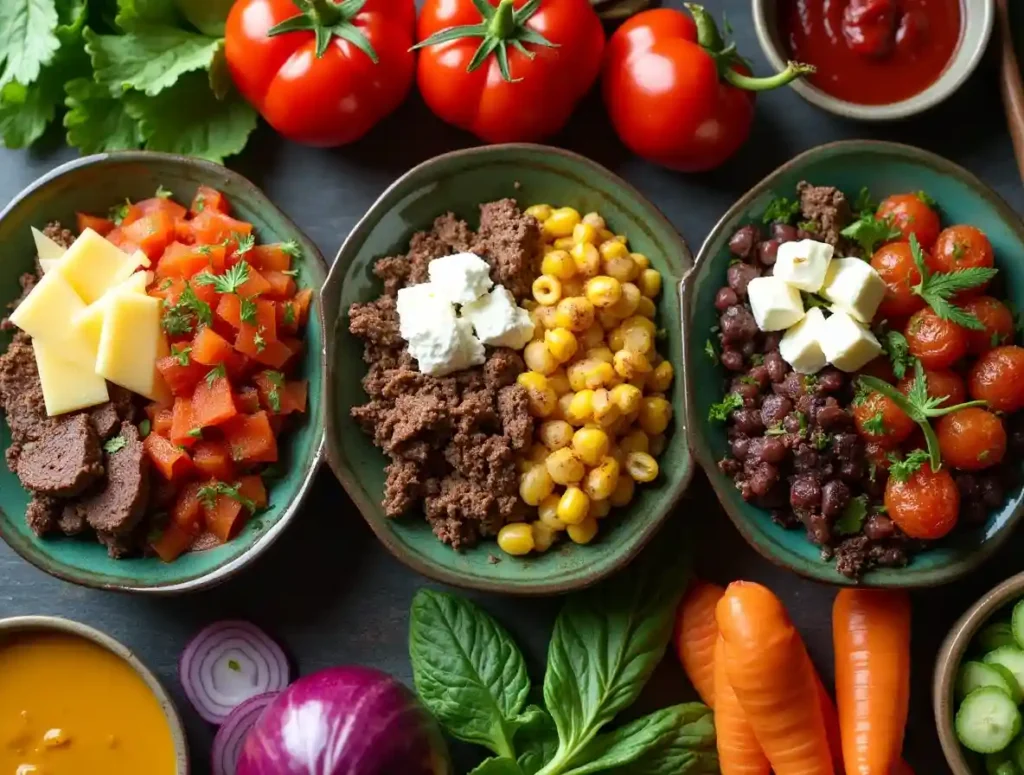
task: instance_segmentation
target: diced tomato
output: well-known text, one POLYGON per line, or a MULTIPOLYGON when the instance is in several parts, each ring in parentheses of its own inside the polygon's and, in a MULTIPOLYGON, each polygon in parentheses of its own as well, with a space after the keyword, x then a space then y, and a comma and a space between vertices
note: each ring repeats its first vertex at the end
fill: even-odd
POLYGON ((299 324, 299 308, 296 301, 294 299, 276 302, 276 312, 277 330, 279 334, 294 334, 298 332, 299 324))
POLYGON ((154 212, 163 212, 171 216, 173 220, 184 218, 187 214, 186 208, 169 198, 157 197, 137 201, 134 206, 138 208, 143 214, 148 215, 154 212))
POLYGON ((127 237, 122 226, 117 226, 106 235, 107 242, 108 241, 126 253, 131 254, 139 249, 139 245, 127 237))
POLYGON ((236 290, 239 296, 252 298, 270 293, 272 286, 260 272, 254 268, 250 267, 247 280, 236 290))
POLYGON ((191 482, 184 485, 178 493, 171 511, 171 522, 175 525, 194 536, 198 534, 202 527, 202 506, 199 496, 200 484, 196 482, 191 482))
POLYGON ((179 356, 172 355, 161 358, 157 361, 157 368, 173 395, 181 397, 191 397, 194 391, 195 386, 206 374, 209 370, 207 366, 197 363, 190 357, 187 358, 187 365, 182 365, 179 356))
POLYGON ((229 380, 225 376, 212 380, 204 379, 197 383, 192 399, 192 419, 196 427, 204 428, 220 425, 233 418, 238 414, 229 380))
POLYGON ((220 295, 212 284, 201 284, 193 280, 188 282, 198 299, 208 305, 212 311, 218 306, 220 295))
POLYGON ((169 244, 160 258, 155 271, 158 281, 163 278, 172 277, 189 279, 198 274, 211 268, 210 258, 192 246, 175 241, 169 244))
POLYGON ((288 407, 289 412, 306 413, 308 397, 308 384, 306 380, 286 381, 284 390, 282 394, 282 414, 285 413, 285 407, 288 407))
POLYGON ((123 230, 146 215, 141 208, 136 204, 126 202, 123 211, 120 216, 120 223, 116 225, 123 230))
POLYGON ((261 273, 270 287, 265 293, 266 296, 276 299, 290 299, 296 294, 296 286, 294 278, 289 275, 279 271, 273 270, 265 270, 261 273))
POLYGON ((257 510, 266 508, 268 501, 267 492, 261 477, 257 475, 248 475, 240 477, 237 483, 240 495, 245 498, 252 501, 257 510))
POLYGON ((254 367, 253 361, 245 355, 236 351, 232 351, 225 363, 226 369, 230 380, 234 383, 241 383, 250 374, 254 367))
POLYGON ((189 211, 194 217, 208 210, 228 214, 230 210, 228 202, 225 196, 220 192, 210 187, 201 185, 197 190, 193 200, 190 206, 189 211))
POLYGON ((233 354, 233 347, 227 340, 208 327, 202 327, 193 339, 191 357, 195 362, 209 366, 215 366, 225 362, 233 354))
POLYGON ((177 218, 175 221, 175 239, 181 243, 190 245, 195 243, 195 235, 190 221, 184 218, 177 218))
POLYGON ((225 294, 220 297, 216 311, 217 317, 226 322, 236 330, 241 326, 240 311, 241 300, 236 294, 225 294))
POLYGON ((215 440, 204 440, 197 443, 192 452, 193 463, 202 476, 223 481, 230 481, 234 475, 234 468, 230 451, 225 443, 215 440))
POLYGON ((169 481, 181 480, 194 469, 190 457, 186 451, 174 445, 167 438, 152 432, 143 442, 145 451, 160 474, 169 481))
POLYGON ((256 300, 256 324, 241 322, 238 336, 235 343, 235 349, 259 362, 266 362, 259 357, 268 350, 269 345, 277 340, 276 327, 276 310, 273 302, 264 300, 256 300))
POLYGON ((157 411, 152 421, 152 425, 151 432, 165 437, 166 438, 170 436, 171 430, 173 423, 173 409, 169 408, 163 408, 157 411))
POLYGON ((210 268, 213 274, 220 275, 224 273, 227 265, 226 260, 227 251, 223 245, 203 245, 198 248, 202 253, 208 257, 210 268))
POLYGON ((151 261, 156 261, 175 237, 175 230, 174 219, 164 211, 155 211, 146 215, 127 226, 122 225, 125 238, 136 245, 149 257, 151 261))
POLYGON ((155 540, 150 540, 150 547, 163 562, 168 563, 172 562, 189 549, 196 537, 173 523, 169 523, 155 540))
POLYGON ((305 326, 308 321, 313 294, 312 289, 308 288, 298 290, 294 299, 294 303, 298 305, 298 326, 305 326))
POLYGON ((271 427, 268 415, 263 411, 250 415, 239 415, 222 426, 225 439, 230 447, 233 460, 238 464, 271 463, 278 461, 278 450, 275 435, 271 427))
POLYGON ((288 363, 294 359, 294 352, 283 342, 276 340, 272 340, 267 342, 263 350, 253 357, 253 360, 263 365, 279 370, 286 370, 288 363))
POLYGON ((286 382, 279 373, 275 377, 266 371, 254 374, 253 381, 257 387, 261 405, 273 414, 286 415, 295 412, 304 413, 306 409, 307 395, 307 383, 303 381, 286 382))
POLYGON ((192 219, 192 226, 197 242, 203 244, 221 244, 230 239, 234 241, 239 237, 247 237, 253 230, 252 224, 235 219, 223 213, 211 208, 205 208, 192 219))
POLYGON ((236 398, 236 404, 240 412, 251 414, 259 411, 261 407, 260 396, 258 390, 251 386, 244 386, 237 391, 236 398))
POLYGON ((189 448, 195 445, 201 436, 201 426, 197 426, 193 417, 191 402, 188 398, 175 398, 173 410, 172 425, 169 438, 173 444, 189 448))
POLYGON ((150 296, 166 300, 169 305, 176 304, 186 285, 186 280, 179 277, 165 278, 155 282, 147 291, 150 296))
POLYGON ((225 543, 230 540, 240 527, 243 521, 243 508, 240 502, 225 495, 218 495, 212 507, 204 506, 205 521, 207 529, 221 541, 225 543))
POLYGON ((76 215, 76 222, 78 233, 82 233, 85 229, 90 228, 101 236, 107 236, 115 227, 114 222, 108 219, 79 212, 76 215))
POLYGON ((247 255, 247 259, 251 265, 262 271, 287 271, 291 269, 292 257, 290 246, 286 247, 286 243, 276 243, 272 244, 254 246, 247 255))

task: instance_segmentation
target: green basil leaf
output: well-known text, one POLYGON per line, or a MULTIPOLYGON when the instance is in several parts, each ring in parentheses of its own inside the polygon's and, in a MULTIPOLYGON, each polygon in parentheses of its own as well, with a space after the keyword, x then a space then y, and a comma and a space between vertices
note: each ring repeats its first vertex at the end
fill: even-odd
POLYGON ((658 711, 594 738, 574 759, 566 775, 586 775, 633 763, 646 753, 665 745, 675 734, 680 715, 676 708, 670 707, 658 711))
POLYGON ((500 758, 490 758, 484 761, 467 774, 469 775, 523 775, 522 771, 514 759, 502 757, 500 758))
POLYGON ((612 770, 612 775, 719 775, 719 764, 716 749, 716 737, 712 710, 699 703, 687 703, 667 709, 675 711, 677 718, 673 734, 627 766, 612 770))
POLYGON ((558 735, 553 721, 549 713, 541 708, 530 705, 520 716, 521 722, 514 736, 515 750, 520 753, 518 763, 524 775, 535 775, 548 762, 553 758, 558 749, 558 735))
POLYGON ((412 602, 410 633, 410 655, 416 689, 420 697, 451 735, 464 741, 485 746, 500 756, 514 758, 512 738, 517 726, 529 722, 529 718, 519 718, 531 687, 522 654, 506 631, 491 617, 468 601, 448 594, 430 590, 420 590, 412 602))

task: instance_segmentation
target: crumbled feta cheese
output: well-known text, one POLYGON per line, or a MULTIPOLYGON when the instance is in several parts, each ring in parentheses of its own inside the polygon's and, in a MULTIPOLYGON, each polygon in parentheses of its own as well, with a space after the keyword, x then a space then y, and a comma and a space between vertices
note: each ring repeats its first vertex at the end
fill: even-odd
POLYGON ((871 323, 885 292, 885 284, 870 264, 858 258, 837 258, 830 262, 821 293, 824 297, 835 303, 837 308, 844 311, 862 323, 871 323))
POLYGON ((882 353, 882 347, 871 331, 844 311, 837 311, 825 320, 820 339, 822 350, 828 362, 843 371, 850 372, 856 371, 882 353))
POLYGON ((798 241, 784 243, 779 246, 773 272, 774 276, 803 291, 814 293, 818 291, 824 283, 827 270, 833 256, 834 248, 829 244, 806 239, 798 241))
POLYGON ((407 343, 410 354, 415 358, 421 372, 434 376, 441 376, 484 363, 484 345, 473 335, 472 326, 468 321, 457 319, 454 305, 440 297, 433 283, 424 283, 399 289, 397 300, 400 333, 407 343))
POLYGON ((822 336, 824 332, 825 318, 820 308, 814 307, 809 309, 804 317, 784 333, 779 345, 779 350, 783 359, 790 364, 798 374, 813 374, 823 368, 827 361, 822 349, 822 336))
POLYGON ((431 283, 442 298, 454 304, 466 304, 475 301, 492 287, 489 264, 474 253, 461 253, 432 260, 427 268, 431 283))
POLYGON ((758 326, 762 331, 775 331, 785 329, 797 322, 804 316, 803 304, 798 290, 775 276, 754 278, 749 284, 747 291, 753 315, 758 326))
POLYGON ((499 285, 473 302, 463 305, 461 309, 462 317, 470 322, 474 328, 479 339, 486 345, 507 347, 518 350, 523 349, 532 338, 534 333, 534 324, 528 312, 517 305, 511 293, 505 288, 499 285))

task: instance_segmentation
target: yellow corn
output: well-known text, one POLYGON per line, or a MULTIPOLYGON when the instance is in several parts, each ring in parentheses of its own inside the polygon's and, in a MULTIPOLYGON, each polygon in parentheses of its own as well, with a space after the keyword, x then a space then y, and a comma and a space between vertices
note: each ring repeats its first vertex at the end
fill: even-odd
POLYGON ((550 453, 545 463, 546 470, 554 482, 561 485, 566 485, 578 482, 582 479, 585 473, 584 465, 571 448, 566 447, 550 453))
POLYGON ((592 418, 594 390, 588 389, 583 389, 573 394, 568 406, 564 411, 565 419, 572 424, 576 426, 581 426, 587 422, 592 418))
POLYGON ((582 332, 594 324, 595 312, 593 304, 587 299, 583 297, 566 297, 557 303, 555 321, 559 327, 566 328, 574 332, 582 332))
POLYGON ((570 251, 571 257, 573 258, 577 273, 585 278, 594 277, 600 272, 601 260, 599 251, 592 243, 579 243, 573 245, 570 251))
POLYGON ((629 252, 625 244, 616 238, 611 240, 607 240, 601 243, 598 248, 602 260, 606 262, 614 258, 621 257, 628 257, 629 252))
POLYGON ((498 546, 507 554, 519 556, 529 554, 534 548, 533 534, 530 525, 523 523, 513 523, 503 526, 499 532, 497 539, 498 546))
POLYGON ((674 375, 673 367, 669 361, 662 360, 654 369, 648 377, 648 385, 654 392, 664 392, 668 390, 671 385, 674 375))
POLYGON ((604 260, 603 264, 605 273, 623 283, 631 281, 636 278, 640 271, 631 257, 628 255, 615 255, 604 260))
POLYGON ((621 507, 628 505, 634 496, 635 488, 634 480, 629 476, 620 476, 615 488, 609 499, 612 506, 621 507))
POLYGON ((596 241, 597 237, 596 229, 592 225, 582 222, 577 224, 574 228, 572 235, 574 242, 578 244, 587 243, 592 244, 596 241))
POLYGON ((621 416, 621 411, 617 405, 613 402, 607 389, 602 388, 595 390, 593 405, 593 417, 595 422, 601 427, 610 431, 611 427, 616 423, 621 416))
POLYGON ((650 437, 650 447, 649 451, 651 455, 658 457, 663 453, 666 445, 666 438, 664 434, 656 434, 650 437))
POLYGON ((577 340, 574 334, 566 328, 556 328, 545 333, 545 343, 549 352, 559 363, 563 363, 571 359, 576 353, 578 346, 577 340))
POLYGON ((640 253, 631 253, 630 256, 640 272, 651 267, 649 258, 645 255, 640 253))
POLYGON ((623 321, 621 325, 623 332, 633 329, 639 329, 647 331, 654 338, 657 330, 652 318, 639 315, 633 315, 623 321))
POLYGON ((610 442, 608 434, 602 429, 585 427, 575 431, 572 440, 572 448, 578 458, 584 463, 591 466, 597 465, 608 453, 610 442))
POLYGON ((596 519, 589 516, 577 524, 570 524, 567 530, 570 538, 574 543, 583 545, 592 542, 598 531, 598 525, 596 519))
POLYGON ((626 455, 624 466, 626 473, 633 479, 638 482, 650 482, 657 478, 659 471, 659 467, 655 458, 648 453, 642 452, 632 452, 626 455))
POLYGON ((617 373, 625 379, 629 380, 639 375, 645 375, 651 371, 650 365, 644 354, 624 349, 615 353, 614 360, 614 368, 617 373))
POLYGON ((590 508, 588 512, 588 517, 599 519, 606 517, 611 511, 612 505, 609 500, 601 500, 597 501, 591 501, 590 508))
POLYGON ((606 228, 606 223, 604 218, 599 214, 595 212, 589 212, 583 216, 582 222, 591 226, 598 232, 606 228))
POLYGON ((585 279, 579 276, 575 276, 562 282, 562 290, 563 298, 574 297, 580 297, 584 295, 585 279))
POLYGON ((539 391, 548 388, 548 380, 544 375, 534 371, 527 371, 519 374, 517 378, 517 384, 529 391, 539 391))
POLYGON ((546 447, 553 451, 569 446, 572 442, 574 434, 572 426, 567 422, 563 420, 553 420, 542 423, 537 431, 537 436, 546 447))
POLYGON ((583 522, 587 518, 589 507, 589 498, 579 487, 569 486, 561 496, 557 510, 557 516, 559 520, 567 525, 569 530, 583 522))
POLYGON ((584 491, 592 501, 606 500, 610 498, 616 487, 620 474, 619 462, 614 458, 606 456, 599 465, 593 468, 586 474, 583 485, 584 491))
POLYGON ((557 278, 560 280, 567 280, 573 277, 576 272, 576 268, 575 263, 569 253, 564 250, 554 250, 546 253, 542 259, 541 268, 542 275, 549 275, 557 278))
POLYGON ((555 249, 568 251, 573 247, 574 243, 571 236, 567 236, 554 239, 552 246, 555 249))
POLYGON ((596 323, 584 331, 580 333, 579 341, 585 350, 604 345, 605 339, 605 335, 604 331, 600 325, 596 323))
POLYGON ((595 389, 603 386, 609 382, 616 372, 612 365, 597 359, 587 358, 570 364, 567 368, 567 375, 573 388, 578 391, 586 388, 595 389))
POLYGON ((562 296, 562 287, 559 279, 551 275, 544 274, 538 277, 532 284, 532 290, 534 298, 542 305, 551 306, 558 303, 562 296))
POLYGON ((621 325, 608 331, 608 347, 614 351, 624 350, 625 341, 625 333, 621 325))
POLYGON ((527 458, 535 464, 544 464, 550 452, 542 443, 533 443, 526 452, 527 458))
POLYGON ((649 452, 649 438, 646 433, 641 430, 633 430, 626 434, 619 440, 618 445, 619 449, 626 455, 632 452, 649 452))
POLYGON ((551 388, 545 388, 544 390, 538 391, 528 391, 528 409, 531 415, 536 418, 543 418, 547 417, 553 413, 557 406, 557 397, 551 388))
POLYGON ((611 349, 603 345, 591 348, 586 351, 585 356, 588 359, 604 362, 610 364, 614 364, 614 354, 611 349))
POLYGON ((558 519, 557 513, 558 505, 562 496, 556 493, 549 496, 542 501, 538 508, 538 517, 541 522, 553 530, 558 531, 564 530, 566 525, 558 519))
POLYGON ((623 336, 623 349, 645 355, 653 349, 654 345, 654 340, 650 332, 644 328, 636 327, 625 329, 623 336))
POLYGON ((561 397, 572 390, 567 377, 565 370, 561 368, 557 368, 552 374, 547 376, 547 386, 554 390, 557 396, 561 397))
POLYGON ((601 309, 597 315, 597 321, 598 323, 604 331, 611 331, 618 327, 621 320, 621 318, 617 316, 608 309, 601 309))
POLYGON ((657 310, 653 300, 645 296, 640 299, 635 313, 645 318, 653 320, 655 318, 657 310))
POLYGON ((551 216, 553 209, 549 204, 537 204, 527 208, 524 214, 532 216, 540 223, 542 224, 551 216))
POLYGON ((527 344, 523 351, 523 357, 527 367, 528 368, 543 375, 554 373, 559 366, 559 362, 549 350, 547 344, 543 341, 533 340, 527 344))
POLYGON ((622 296, 621 284, 617 279, 604 275, 599 275, 588 280, 585 289, 586 296, 591 303, 600 308, 607 308, 613 306, 622 296))
POLYGON ((672 417, 672 408, 668 401, 659 397, 645 397, 641 402, 639 417, 639 422, 642 429, 650 435, 663 434, 667 428, 672 417))
POLYGON ((553 210, 549 217, 543 222, 543 231, 546 236, 557 238, 568 237, 572 235, 574 227, 581 222, 581 216, 575 209, 568 207, 562 207, 553 210))
POLYGON ((554 489, 554 483, 544 466, 536 465, 521 476, 519 492, 522 499, 527 505, 538 506, 554 489))
POLYGON ((558 396, 556 410, 550 415, 554 419, 561 419, 576 425, 581 424, 575 422, 570 413, 570 408, 576 395, 570 390, 565 393, 558 396))
POLYGON ((642 397, 642 391, 633 385, 625 384, 621 384, 611 389, 610 394, 610 398, 619 408, 622 413, 625 414, 635 411, 639 408, 642 397))
POLYGON ((556 538, 556 532, 546 524, 538 520, 534 522, 530 525, 533 539, 534 550, 542 553, 547 551, 553 544, 556 538))
POLYGON ((530 315, 535 325, 535 337, 539 336, 543 337, 543 330, 555 327, 555 321, 556 311, 555 307, 545 306, 542 305, 533 310, 530 315))
POLYGON ((642 296, 638 287, 631 282, 623 282, 621 285, 622 294, 618 302, 607 309, 608 313, 617 318, 624 319, 634 315, 636 312, 642 296))
POLYGON ((644 296, 653 299, 660 293, 662 285, 662 278, 659 271, 652 269, 645 269, 640 274, 637 280, 637 284, 644 296))
POLYGON ((615 239, 615 234, 606 227, 605 227, 598 230, 598 237, 600 242, 604 242, 615 239))

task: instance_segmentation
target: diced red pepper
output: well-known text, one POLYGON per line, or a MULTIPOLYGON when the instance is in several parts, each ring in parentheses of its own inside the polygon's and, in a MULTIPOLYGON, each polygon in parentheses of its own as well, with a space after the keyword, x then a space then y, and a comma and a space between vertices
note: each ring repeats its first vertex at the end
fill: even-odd
POLYGON ((172 523, 194 536, 200 532, 202 527, 202 505, 198 496, 201 485, 196 482, 185 483, 178 493, 170 517, 172 523))
POLYGON ((280 271, 268 270, 263 270, 262 275, 270 287, 265 293, 266 296, 273 299, 290 299, 296 294, 296 284, 294 278, 280 271))
POLYGON ((173 424, 173 408, 162 408, 157 411, 152 421, 152 425, 151 432, 169 438, 173 424))
POLYGON ((267 295, 272 290, 272 286, 262 274, 254 268, 250 267, 247 280, 237 290, 238 295, 243 297, 254 298, 258 296, 267 295))
POLYGON ((165 527, 157 538, 150 541, 150 546, 154 552, 163 562, 168 563, 172 562, 189 549, 195 540, 195 536, 179 527, 172 522, 165 527))
POLYGON ((157 368, 173 395, 181 397, 191 397, 197 382, 204 377, 209 370, 207 366, 197 363, 189 356, 185 356, 186 364, 182 365, 180 356, 172 355, 158 359, 157 368))
POLYGON ((296 412, 304 413, 306 409, 307 397, 307 383, 303 381, 292 381, 276 380, 265 372, 261 372, 254 375, 253 380, 257 387, 261 405, 273 414, 285 415, 296 412), (271 399, 276 394, 276 400, 271 399))
POLYGON ((76 215, 76 223, 79 234, 88 228, 105 237, 115 228, 114 222, 108 219, 79 212, 76 215))
POLYGON ((164 211, 155 211, 146 215, 127 226, 122 225, 125 238, 136 245, 148 256, 151 261, 156 261, 175 237, 175 228, 174 219, 164 211))
POLYGON ((187 209, 170 198, 155 197, 139 201, 133 206, 138 208, 143 214, 148 215, 154 212, 162 212, 168 214, 174 220, 184 218, 187 214, 187 209))
POLYGON ((106 240, 126 253, 131 254, 139 249, 139 245, 127 237, 122 226, 117 226, 106 235, 106 240))
POLYGON ((203 379, 196 385, 191 404, 193 421, 197 427, 204 428, 220 425, 233 418, 238 414, 229 380, 225 377, 221 377, 211 380, 203 379))
POLYGON ((171 443, 168 439, 155 433, 150 433, 144 441, 144 448, 155 467, 162 476, 169 481, 179 481, 188 475, 194 468, 187 452, 171 443))
POLYGON ((266 508, 268 501, 267 492, 265 486, 261 477, 257 475, 247 475, 239 478, 237 485, 241 496, 253 502, 254 505, 257 510, 266 508))
POLYGON ((297 290, 294 301, 298 306, 298 326, 305 326, 308 321, 313 294, 312 289, 308 288, 297 290))
POLYGON ((254 246, 247 255, 247 261, 262 272, 267 270, 286 271, 291 270, 292 258, 290 253, 283 248, 283 243, 276 243, 254 246))
POLYGON ((251 359, 243 354, 233 350, 225 362, 225 364, 228 376, 233 383, 240 383, 250 374, 255 365, 251 359))
POLYGON ((230 481, 234 475, 234 468, 229 449, 225 443, 215 440, 205 440, 198 442, 192 452, 193 463, 202 476, 223 481, 230 481))
POLYGON ((265 362, 260 357, 267 349, 269 345, 277 340, 276 327, 276 310, 273 302, 264 300, 256 300, 256 324, 241 322, 238 336, 235 343, 235 349, 259 362, 265 362))
POLYGON ((193 417, 191 402, 188 398, 175 398, 173 410, 172 425, 169 438, 173 444, 190 448, 201 438, 201 426, 197 425, 193 417))
POLYGON ((233 244, 240 237, 247 237, 253 230, 252 224, 235 219, 212 208, 206 207, 192 219, 192 226, 197 242, 203 244, 222 244, 231 239, 233 244))
POLYGON ((205 521, 207 529, 223 543, 229 541, 240 527, 243 521, 243 508, 240 502, 225 495, 218 495, 212 507, 204 506, 205 521))
POLYGON ((276 302, 276 314, 277 329, 279 336, 283 334, 297 334, 299 327, 300 310, 298 303, 293 299, 276 302))
POLYGON ((275 435, 271 427, 268 415, 263 411, 250 415, 239 415, 223 425, 222 429, 226 440, 231 450, 232 457, 235 462, 244 465, 256 463, 272 463, 278 461, 278 450, 275 435))
POLYGON ((195 362, 209 366, 216 366, 227 361, 234 352, 232 345, 220 335, 208 327, 202 327, 193 340, 191 357, 195 362))
POLYGON ((251 414, 260 410, 261 406, 260 395, 256 388, 249 386, 244 386, 237 391, 236 398, 236 404, 240 412, 247 414, 251 414))
POLYGON ((216 311, 216 316, 237 330, 241 326, 240 313, 241 300, 236 294, 223 294, 220 298, 216 311))
POLYGON ((211 268, 210 258, 199 251, 193 246, 174 241, 169 244, 157 264, 155 272, 158 282, 163 278, 170 277, 176 277, 188 279, 211 268))
POLYGON ((226 214, 230 212, 229 204, 225 196, 220 192, 208 186, 200 185, 188 210, 194 217, 208 210, 224 213, 226 214))

